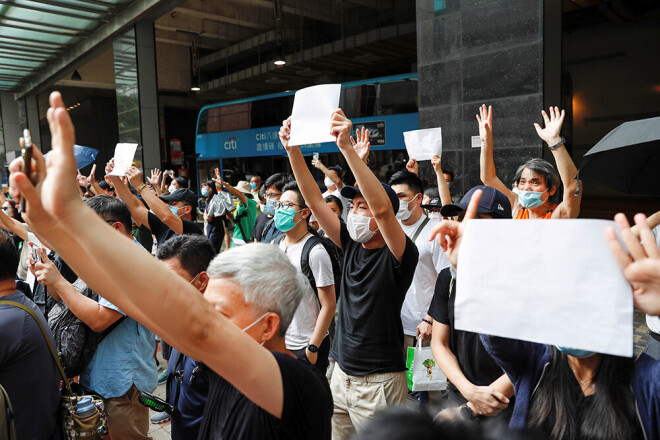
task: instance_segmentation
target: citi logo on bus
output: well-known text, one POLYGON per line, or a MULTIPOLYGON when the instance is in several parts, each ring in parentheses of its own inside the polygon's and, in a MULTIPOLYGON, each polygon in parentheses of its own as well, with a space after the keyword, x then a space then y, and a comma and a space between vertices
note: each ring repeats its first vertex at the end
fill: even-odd
POLYGON ((224 143, 224 146, 225 150, 236 150, 238 146, 237 139, 234 137, 230 137, 227 142, 224 143))

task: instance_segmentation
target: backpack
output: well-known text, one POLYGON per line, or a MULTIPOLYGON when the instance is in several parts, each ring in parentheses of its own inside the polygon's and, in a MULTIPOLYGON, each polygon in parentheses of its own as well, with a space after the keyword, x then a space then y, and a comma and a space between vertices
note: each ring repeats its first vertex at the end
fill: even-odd
MULTIPOLYGON (((80 375, 92 359, 100 342, 125 319, 125 315, 101 333, 95 332, 71 312, 64 302, 59 302, 53 307, 48 316, 48 323, 51 329, 55 342, 55 349, 65 372, 68 377, 74 377, 80 375)), ((81 294, 98 302, 99 296, 88 287, 80 278, 72 284, 81 294)))
POLYGON ((274 222, 274 217, 268 221, 265 225, 261 235, 259 241, 263 243, 271 243, 275 242, 279 244, 279 242, 284 238, 284 233, 276 228, 274 222))
POLYGON ((14 414, 9 397, 5 389, 0 384, 0 440, 16 440, 16 437, 14 423, 14 414))
MULTIPOLYGON (((301 255, 301 271, 307 278, 318 299, 318 290, 316 286, 314 276, 309 263, 309 259, 310 253, 314 246, 320 243, 325 249, 329 255, 332 265, 336 298, 338 301, 340 294, 340 288, 342 269, 343 253, 340 248, 335 245, 329 238, 319 236, 317 232, 309 230, 312 235, 305 243, 301 255)), ((272 242, 278 245, 284 237, 284 233, 272 242)))

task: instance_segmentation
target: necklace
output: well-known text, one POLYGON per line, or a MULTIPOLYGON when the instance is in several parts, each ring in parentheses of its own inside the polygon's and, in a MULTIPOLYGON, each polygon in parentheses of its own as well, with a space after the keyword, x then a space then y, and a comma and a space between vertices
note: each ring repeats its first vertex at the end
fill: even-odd
POLYGON ((298 243, 305 237, 309 234, 308 233, 306 230, 304 233, 298 240, 291 244, 287 246, 285 242, 285 246, 284 253, 287 254, 288 248, 293 246, 298 243))
POLYGON ((580 379, 575 369, 571 366, 570 367, 574 375, 581 385, 582 388, 595 388, 595 383, 593 383, 593 380, 594 376, 590 377, 588 380, 584 380, 580 379))

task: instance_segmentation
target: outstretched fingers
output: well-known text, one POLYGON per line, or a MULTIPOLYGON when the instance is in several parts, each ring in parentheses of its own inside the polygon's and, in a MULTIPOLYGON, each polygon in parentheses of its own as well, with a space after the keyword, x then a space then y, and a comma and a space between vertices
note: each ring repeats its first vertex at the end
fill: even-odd
POLYGON ((483 192, 482 190, 475 191, 470 200, 464 219, 464 221, 476 218, 478 206, 478 204, 483 192))

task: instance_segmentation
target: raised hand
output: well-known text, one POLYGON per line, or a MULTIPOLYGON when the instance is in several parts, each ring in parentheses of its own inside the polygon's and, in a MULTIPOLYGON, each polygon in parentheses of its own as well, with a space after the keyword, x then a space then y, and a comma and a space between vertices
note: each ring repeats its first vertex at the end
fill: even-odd
POLYGON ((556 145, 560 140, 559 136, 565 115, 564 110, 559 111, 559 107, 549 107, 550 117, 548 115, 543 109, 542 114, 545 124, 545 128, 541 128, 539 124, 535 122, 534 126, 540 138, 549 145, 556 145))
POLYGON ((314 167, 318 169, 322 169, 326 167, 324 165, 320 159, 313 159, 312 158, 311 163, 314 167))
POLYGON ((155 187, 159 186, 161 174, 161 171, 157 168, 151 170, 151 177, 147 178, 148 182, 153 186, 155 187))
POLYGON ((89 183, 96 182, 95 176, 96 168, 96 164, 93 164, 92 168, 88 177, 88 181, 91 182, 89 183))
POLYGON ((350 140, 352 145, 354 149, 362 161, 366 163, 368 159, 370 153, 369 130, 362 127, 361 131, 358 129, 355 134, 357 139, 356 141, 351 135, 350 140))
POLYGON ((127 170, 125 174, 128 179, 129 183, 136 189, 143 184, 142 172, 135 166, 130 166, 127 170))
POLYGON ((607 239, 612 252, 622 269, 625 277, 629 282, 633 290, 633 301, 638 309, 650 315, 660 316, 660 250, 650 229, 645 214, 637 214, 634 219, 639 232, 639 239, 630 231, 630 226, 624 214, 618 213, 614 219, 621 233, 621 237, 628 251, 623 248, 612 227, 607 232, 607 239))
POLYGON ((492 141, 492 106, 487 107, 484 103, 479 109, 479 114, 475 116, 479 124, 479 133, 482 144, 492 141))
POLYGON ((442 174, 442 164, 440 156, 436 154, 433 154, 431 158, 431 163, 433 167, 436 174, 442 174))
POLYGON ((64 279, 56 267, 48 257, 46 251, 41 247, 35 247, 35 248, 39 254, 41 261, 29 260, 29 269, 33 274, 38 282, 45 286, 50 287, 63 280, 64 279))
POLYGON ((338 109, 331 115, 331 134, 336 137, 336 143, 340 150, 344 150, 352 147, 350 140, 352 129, 352 124, 351 120, 347 118, 342 109, 338 109))
POLYGON ((430 240, 434 240, 437 235, 439 243, 445 252, 451 264, 456 268, 461 240, 467 223, 476 217, 479 199, 481 199, 482 191, 477 189, 472 196, 464 217, 463 221, 459 222, 451 220, 443 220, 432 230, 430 240))
POLYGON ((83 176, 80 171, 81 170, 77 170, 77 174, 76 179, 79 185, 85 188, 87 188, 90 184, 90 183, 87 177, 83 176))
POLYGON ((419 173, 419 165, 417 161, 413 158, 411 157, 407 163, 406 166, 407 171, 418 175, 419 173))
POLYGON ((59 92, 53 92, 49 98, 51 107, 47 110, 47 118, 50 128, 52 149, 49 154, 47 164, 40 150, 33 145, 32 169, 33 184, 25 173, 25 169, 22 158, 15 159, 10 166, 10 178, 12 197, 22 195, 27 201, 26 215, 33 224, 44 229, 55 227, 60 224, 67 224, 70 218, 76 215, 77 210, 83 206, 76 181, 76 162, 73 150, 75 135, 74 128, 59 92))
POLYGON ((280 128, 279 135, 280 141, 285 149, 288 151, 294 146, 289 146, 290 133, 291 127, 291 116, 282 122, 282 127, 280 128))

